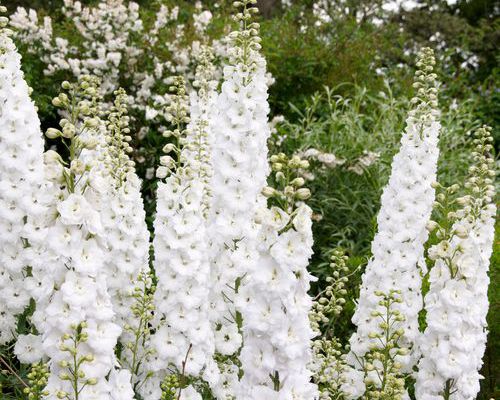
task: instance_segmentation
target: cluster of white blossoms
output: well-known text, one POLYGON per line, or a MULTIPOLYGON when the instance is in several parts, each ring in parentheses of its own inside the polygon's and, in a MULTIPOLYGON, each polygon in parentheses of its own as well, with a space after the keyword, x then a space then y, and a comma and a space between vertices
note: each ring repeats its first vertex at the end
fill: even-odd
POLYGON ((129 372, 115 370, 116 360, 114 349, 122 329, 114 321, 115 314, 108 287, 108 272, 106 266, 109 250, 107 246, 106 233, 100 209, 109 189, 114 189, 113 185, 103 185, 102 176, 93 172, 100 169, 96 161, 102 152, 100 135, 106 135, 102 130, 106 128, 100 119, 97 82, 92 78, 84 76, 78 84, 63 83, 63 87, 69 94, 62 93, 52 102, 68 116, 60 121, 61 130, 52 128, 47 131, 47 137, 61 137, 69 151, 69 160, 65 163, 62 157, 52 150, 45 154, 45 172, 47 199, 45 212, 47 217, 44 221, 28 220, 28 224, 39 234, 29 242, 34 244, 30 262, 32 278, 31 293, 37 305, 31 319, 39 335, 39 342, 33 344, 43 350, 42 355, 49 358, 50 374, 46 388, 49 393, 47 399, 73 399, 78 395, 82 399, 133 399, 129 372))
POLYGON ((406 130, 401 140, 400 152, 394 157, 390 179, 382 195, 380 211, 377 218, 378 230, 372 244, 372 256, 363 275, 359 301, 352 320, 358 328, 349 341, 351 348, 347 361, 354 368, 349 372, 347 381, 360 380, 355 386, 357 393, 351 393, 354 398, 363 393, 364 365, 364 357, 373 345, 378 345, 378 339, 372 336, 379 332, 379 321, 372 313, 383 310, 376 292, 388 293, 392 290, 400 290, 403 301, 395 306, 404 318, 396 323, 396 329, 402 328, 405 332, 398 342, 403 346, 410 349, 409 354, 396 356, 403 372, 410 372, 418 359, 418 351, 414 344, 419 334, 418 315, 422 307, 421 276, 424 265, 424 245, 428 237, 426 226, 430 218, 435 195, 435 191, 432 184, 436 179, 438 155, 438 137, 440 126, 438 119, 436 76, 433 72, 434 59, 432 49, 424 48, 418 57, 415 87, 417 93, 412 102, 415 108, 409 113, 406 130))
MULTIPOLYGON (((151 342, 157 354, 149 368, 157 374, 146 387, 156 386, 157 391, 160 387, 158 379, 164 380, 168 374, 198 377, 208 364, 213 364, 214 342, 209 316, 210 266, 208 255, 207 220, 209 202, 207 198, 208 184, 211 175, 208 123, 215 95, 210 57, 207 53, 204 64, 200 65, 198 73, 199 92, 192 95, 191 116, 186 106, 187 98, 184 78, 176 77, 171 85, 174 92, 169 110, 172 129, 163 134, 176 139, 174 143, 169 143, 163 148, 167 154, 160 159, 162 166, 157 169, 157 176, 162 180, 168 175, 165 181, 160 181, 157 192, 157 211, 154 224, 155 232, 154 242, 155 256, 154 266, 157 279, 155 298, 155 333, 151 342)), ((185 396, 192 388, 179 386, 174 393, 185 396)))
MULTIPOLYGON (((194 78, 196 68, 202 55, 203 44, 208 44, 210 40, 206 32, 212 18, 211 12, 203 9, 201 1, 197 3, 192 18, 194 34, 193 41, 186 46, 187 25, 180 22, 179 6, 169 7, 163 4, 159 5, 155 20, 150 23, 141 19, 139 6, 136 2, 121 0, 102 0, 94 6, 84 6, 80 1, 65 0, 61 11, 64 17, 79 34, 69 38, 58 37, 53 31, 51 18, 47 15, 41 22, 36 11, 19 7, 11 19, 11 24, 15 29, 15 39, 27 47, 27 51, 38 56, 45 66, 45 74, 51 76, 62 71, 69 73, 74 79, 86 74, 97 76, 101 79, 101 89, 104 94, 112 94, 124 80, 132 82, 129 95, 134 99, 130 105, 131 109, 140 111, 150 123, 163 122, 166 115, 164 107, 170 103, 169 94, 162 90, 171 74, 181 74, 191 82, 194 78), (169 54, 169 59, 163 59, 160 54, 169 54)), ((214 40, 210 43, 219 58, 226 57, 227 46, 224 40, 214 40)), ((217 77, 222 75, 219 67, 217 77)))
POLYGON ((141 182, 135 172, 134 163, 128 156, 132 149, 129 143, 131 140, 127 107, 128 97, 122 88, 115 92, 114 105, 107 116, 106 127, 106 135, 102 135, 102 141, 92 173, 98 175, 93 179, 101 184, 97 205, 101 217, 106 255, 105 270, 108 290, 114 311, 114 322, 123 330, 119 341, 124 345, 121 357, 127 367, 137 376, 140 366, 146 356, 144 348, 137 343, 138 337, 142 337, 143 325, 152 310, 145 310, 141 313, 133 312, 137 299, 137 285, 147 280, 146 275, 149 271, 149 235, 141 192, 141 182))
POLYGON ((310 382, 312 373, 308 368, 311 358, 311 340, 315 335, 310 325, 309 314, 313 302, 308 293, 312 278, 307 269, 312 250, 312 210, 302 202, 311 196, 309 190, 303 187, 304 179, 296 177, 299 170, 308 168, 308 162, 296 156, 289 158, 282 153, 271 157, 272 169, 275 173, 277 188, 266 187, 263 192, 275 205, 268 209, 265 203, 259 211, 257 220, 261 230, 258 245, 259 259, 254 268, 248 272, 246 284, 242 286, 240 300, 245 302, 240 306, 243 323, 243 345, 240 356, 241 365, 244 372, 241 381, 240 399, 313 399, 317 397, 317 387, 310 382))
MULTIPOLYGON (((310 148, 306 150, 295 153, 300 157, 306 158, 306 159, 319 162, 321 166, 321 170, 329 169, 333 169, 341 166, 345 166, 347 170, 355 173, 358 175, 363 175, 367 169, 369 167, 377 162, 380 157, 380 153, 365 150, 360 156, 352 160, 348 161, 345 159, 338 157, 333 153, 325 152, 315 148, 310 148)), ((307 171, 303 171, 302 176, 308 180, 314 180, 315 176, 307 171)))
POLYGON ((435 400, 444 399, 465 400, 474 399, 479 391, 480 371, 487 338, 486 317, 488 308, 489 260, 492 252, 496 207, 493 201, 495 194, 494 183, 495 173, 491 132, 491 127, 482 127, 477 130, 475 139, 476 149, 474 153, 475 163, 470 169, 470 176, 465 185, 467 194, 449 201, 457 188, 452 186, 438 196, 438 209, 449 210, 450 203, 459 205, 458 210, 447 212, 445 223, 440 225, 433 221, 428 225, 431 230, 437 229, 437 237, 441 240, 429 249, 429 258, 434 261, 429 277, 430 288, 425 297, 426 320, 427 326, 419 341, 422 358, 419 363, 416 387, 417 398, 421 400, 435 400))
POLYGON ((0 102, 1 106, 0 119, 0 226, 1 233, 0 250, 0 344, 4 344, 14 339, 17 324, 16 315, 22 314, 31 300, 24 281, 27 274, 24 248, 28 246, 27 237, 29 233, 25 225, 26 218, 40 218, 45 210, 40 206, 38 194, 43 178, 43 154, 44 144, 36 109, 30 98, 30 89, 26 83, 21 68, 21 59, 10 37, 11 32, 7 29, 8 19, 2 15, 7 10, 0 4, 0 102))
MULTIPOLYGON (((73 0, 65 0, 65 10, 85 40, 83 58, 73 58, 77 51, 66 40, 53 38, 49 19, 39 28, 36 14, 18 10, 14 23, 21 29, 17 38, 42 41, 49 73, 67 69, 80 78, 77 83, 62 82, 63 92, 52 100, 62 117, 59 129, 49 128, 45 135, 64 151, 45 150, 38 118, 21 70, 20 58, 6 28, 9 20, 0 16, 0 266, 0 345, 12 345, 21 364, 32 364, 25 393, 35 400, 200 400, 208 396, 221 400, 408 399, 405 377, 416 371, 416 395, 419 400, 472 400, 479 390, 479 371, 486 341, 488 270, 496 208, 492 205, 494 172, 490 128, 479 128, 466 196, 450 200, 458 188, 452 185, 434 204, 439 132, 436 79, 432 49, 422 49, 418 59, 413 105, 388 184, 383 193, 377 229, 353 321, 357 327, 345 354, 333 326, 346 301, 347 256, 335 250, 326 286, 313 301, 309 294, 313 278, 306 269, 313 253, 312 210, 305 202, 312 194, 305 186, 310 161, 281 153, 268 158, 270 130, 266 63, 260 52, 259 24, 253 21, 257 0, 234 1, 239 29, 228 35, 229 55, 219 91, 218 52, 203 39, 180 56, 175 68, 152 57, 156 78, 140 73, 132 79, 142 90, 130 97, 118 86, 123 59, 132 70, 147 53, 133 46, 132 35, 142 35, 152 47, 161 42, 161 31, 178 18, 178 9, 162 5, 151 30, 144 30, 137 3, 108 0, 90 9, 73 0), (166 140, 158 169, 157 209, 154 218, 154 260, 150 266, 150 237, 132 153, 129 108, 143 95, 143 109, 153 120, 158 114, 147 109, 150 97, 167 123, 161 131, 166 140), (427 253, 434 262, 429 274, 430 289, 425 297, 426 330, 419 333, 419 316, 422 306, 422 276, 425 272, 424 246, 430 232, 437 228, 438 243, 427 253), (447 211, 443 225, 430 221, 433 204, 447 211), (151 89, 158 78, 171 89, 157 98, 151 89), (27 329, 16 338, 16 326, 21 313, 27 329), (163 80, 163 72, 180 72, 184 75, 163 80), (462 206, 449 214, 449 203, 462 206), (103 97, 113 94, 112 104, 103 97)), ((330 168, 347 163, 333 154, 310 149, 303 156, 330 168)), ((195 31, 203 37, 212 16, 199 5, 194 20, 195 31)), ((359 174, 379 157, 366 151, 351 167, 359 174)), ((181 46, 181 25, 171 48, 181 46)))
POLYGON ((212 315, 216 352, 225 357, 226 363, 221 364, 222 376, 214 391, 218 399, 237 394, 239 368, 233 363, 242 345, 242 313, 246 303, 245 286, 258 269, 259 264, 258 241, 259 228, 255 222, 262 190, 265 186, 269 169, 267 159, 267 141, 270 133, 267 118, 269 111, 265 61, 259 53, 260 46, 259 25, 252 21, 252 15, 257 11, 254 0, 246 0, 233 3, 240 10, 235 17, 240 29, 230 34, 233 45, 230 50, 230 62, 224 68, 224 80, 216 104, 216 113, 209 126, 215 134, 213 153, 213 177, 212 181, 213 201, 210 214, 210 230, 215 234, 211 236, 212 279, 211 298, 212 315))

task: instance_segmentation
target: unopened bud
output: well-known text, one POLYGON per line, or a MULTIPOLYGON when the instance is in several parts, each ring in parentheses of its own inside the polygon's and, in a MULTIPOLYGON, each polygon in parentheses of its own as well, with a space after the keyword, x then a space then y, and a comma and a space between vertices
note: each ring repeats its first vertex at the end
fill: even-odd
POLYGON ((306 200, 310 198, 311 197, 311 193, 309 189, 305 188, 301 188, 297 190, 295 196, 300 200, 306 200))
POLYGON ((156 177, 159 179, 163 179, 167 177, 170 171, 169 169, 163 166, 161 166, 157 168, 156 173, 156 177))
POLYGON ((276 191, 275 189, 269 186, 265 186, 262 191, 262 195, 266 197, 267 198, 271 197, 275 195, 276 191))
POLYGON ((53 128, 49 128, 46 132, 46 137, 50 139, 55 139, 62 135, 62 132, 57 129, 53 128))

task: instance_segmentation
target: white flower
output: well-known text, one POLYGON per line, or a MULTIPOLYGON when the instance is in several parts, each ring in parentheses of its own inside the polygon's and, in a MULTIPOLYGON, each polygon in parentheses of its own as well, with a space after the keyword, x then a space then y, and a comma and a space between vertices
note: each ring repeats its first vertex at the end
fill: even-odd
POLYGON ((179 399, 182 400, 201 400, 202 398, 201 394, 200 394, 195 390, 193 386, 189 385, 188 387, 182 389, 179 399))
POLYGON ((306 234, 311 230, 312 226, 312 211, 308 206, 302 206, 297 209, 295 217, 293 219, 293 223, 294 227, 298 232, 306 234))
POLYGON ((222 354, 226 355, 230 355, 237 351, 241 345, 242 341, 241 334, 240 336, 237 327, 232 324, 230 325, 223 325, 220 329, 215 331, 215 338, 217 350, 222 354))
POLYGON ((14 348, 14 352, 21 363, 27 364, 31 364, 39 362, 42 358, 44 354, 42 347, 42 342, 41 337, 33 334, 29 334, 27 335, 19 335, 16 343, 14 348))
MULTIPOLYGON (((379 304, 379 297, 373 294, 377 291, 387 293, 392 289, 401 291, 402 302, 394 306, 404 316, 404 321, 398 321, 392 329, 400 328, 404 330, 404 336, 399 340, 412 350, 408 356, 396 358, 401 364, 402 372, 411 372, 418 359, 419 352, 415 343, 419 335, 419 327, 418 316, 422 302, 421 293, 421 268, 424 257, 424 245, 428 236, 427 225, 431 215, 434 198, 433 182, 435 182, 439 150, 437 145, 440 125, 437 119, 437 103, 431 100, 436 89, 435 75, 431 74, 434 58, 430 49, 423 49, 419 56, 419 64, 426 69, 417 73, 416 79, 420 89, 414 101, 415 108, 410 111, 399 151, 393 159, 391 175, 382 195, 382 204, 377 218, 378 231, 372 243, 372 256, 363 275, 359 301, 352 320, 357 327, 357 331, 350 338, 351 351, 348 357, 348 362, 354 369, 363 370, 363 359, 371 344, 377 344, 377 339, 370 338, 371 332, 380 332, 379 319, 373 317, 372 313, 383 309, 379 304)), ((374 155, 366 154, 363 167, 376 159, 374 155)))
POLYGON ((474 399, 480 388, 479 382, 481 378, 479 374, 486 343, 486 317, 488 310, 489 259, 492 253, 496 208, 491 202, 491 193, 487 194, 488 182, 484 175, 494 175, 488 146, 490 135, 488 128, 484 127, 478 130, 476 155, 480 168, 471 168, 471 174, 465 186, 473 188, 472 193, 467 202, 459 202, 462 208, 458 210, 450 235, 442 238, 441 243, 433 248, 432 257, 435 261, 429 275, 430 288, 425 297, 426 320, 427 326, 419 341, 419 346, 423 356, 419 362, 415 388, 417 398, 428 399, 439 398, 447 386, 456 399, 474 399))
POLYGON ((131 381, 132 377, 131 373, 127 370, 117 370, 113 369, 110 375, 109 382, 111 386, 111 400, 134 400, 134 392, 132 388, 131 381))
POLYGON ((67 225, 84 225, 89 231, 89 232, 94 234, 100 232, 102 227, 99 215, 87 201, 85 197, 79 194, 71 193, 65 200, 58 204, 57 209, 60 213, 62 222, 67 225))
POLYGON ((2 236, 0 243, 0 346, 16 338, 16 316, 22 313, 29 303, 30 297, 24 284, 24 278, 27 274, 26 267, 26 258, 31 250, 27 249, 22 239, 30 240, 33 231, 26 227, 26 220, 42 217, 46 210, 41 204, 43 200, 42 189, 44 175, 43 158, 44 143, 35 106, 30 97, 30 91, 21 69, 21 59, 12 40, 8 37, 6 29, 0 27, 0 100, 1 104, 0 121, 0 206, 1 210, 0 229, 2 236))
MULTIPOLYGON (((206 364, 210 362, 215 351, 214 334, 210 325, 211 320, 209 298, 210 291, 209 224, 207 217, 210 206, 210 192, 209 179, 211 172, 212 131, 209 129, 207 120, 211 114, 215 95, 211 82, 209 57, 198 70, 200 86, 199 92, 191 96, 191 119, 182 139, 183 145, 180 152, 181 166, 171 171, 176 164, 170 155, 162 156, 160 161, 163 166, 157 169, 157 176, 167 180, 159 183, 157 194, 157 210, 154 226, 155 233, 154 240, 155 257, 154 267, 158 280, 155 296, 155 322, 156 331, 151 341, 157 353, 158 360, 154 362, 159 378, 169 374, 172 365, 192 376, 200 375, 206 364)), ((182 96, 178 95, 174 99, 172 118, 180 118, 176 111, 181 108, 187 113, 187 107, 182 96)), ((167 147, 164 151, 172 150, 167 147)), ((199 398, 190 396, 185 398, 199 398)))

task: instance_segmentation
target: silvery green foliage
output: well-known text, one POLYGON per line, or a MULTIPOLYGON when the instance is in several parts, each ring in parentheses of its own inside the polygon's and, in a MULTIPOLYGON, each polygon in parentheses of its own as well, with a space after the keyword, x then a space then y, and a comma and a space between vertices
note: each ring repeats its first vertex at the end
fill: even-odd
POLYGON ((15 316, 23 313, 30 300, 24 279, 27 273, 27 262, 25 248, 32 233, 25 225, 26 218, 43 218, 44 209, 40 204, 39 190, 43 180, 43 153, 44 145, 35 105, 30 98, 30 89, 25 82, 21 67, 21 59, 10 37, 10 32, 6 27, 8 20, 1 15, 6 11, 4 6, 0 7, 0 175, 0 226, 2 238, 0 242, 0 344, 4 344, 15 338, 17 321, 15 316))
POLYGON ((465 400, 476 398, 480 388, 479 383, 481 377, 479 373, 482 363, 487 337, 486 315, 488 310, 489 262, 492 252, 496 207, 492 200, 495 195, 493 183, 495 175, 493 158, 491 154, 492 146, 491 128, 484 127, 477 130, 476 139, 475 164, 470 170, 470 176, 465 186, 469 194, 457 199, 460 209, 454 213, 448 213, 451 229, 439 226, 437 235, 443 240, 429 249, 429 257, 435 261, 429 276, 430 288, 425 297, 425 305, 427 320, 427 326, 419 341, 419 345, 423 358, 419 361, 416 388, 417 398, 423 400, 448 399, 465 400))
POLYGON ((436 179, 437 162, 439 153, 438 146, 438 137, 440 126, 438 119, 436 76, 433 72, 434 59, 432 49, 424 48, 418 56, 415 88, 418 92, 412 101, 414 108, 409 114, 406 129, 401 140, 401 148, 393 160, 391 177, 382 195, 380 211, 377 218, 378 231, 372 243, 372 256, 363 275, 358 305, 352 320, 358 329, 350 339, 351 349, 346 361, 354 368, 347 374, 345 389, 354 399, 364 392, 363 374, 358 371, 363 371, 364 357, 372 345, 377 345, 377 338, 370 338, 370 335, 379 331, 377 318, 372 317, 372 313, 382 310, 375 292, 380 291, 386 293, 392 290, 400 290, 404 301, 395 306, 405 319, 397 323, 397 329, 404 329, 404 333, 399 342, 401 346, 411 349, 408 355, 395 354, 396 359, 401 363, 403 373, 411 372, 418 359, 419 353, 415 343, 419 335, 418 314, 422 306, 421 285, 421 269, 424 265, 424 245, 428 237, 426 227, 431 215, 435 194, 432 184, 436 179))

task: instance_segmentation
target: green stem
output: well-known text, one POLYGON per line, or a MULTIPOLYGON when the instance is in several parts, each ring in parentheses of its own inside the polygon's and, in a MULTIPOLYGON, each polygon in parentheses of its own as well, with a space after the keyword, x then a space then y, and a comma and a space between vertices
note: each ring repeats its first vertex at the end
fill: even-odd
POLYGON ((78 344, 78 338, 74 337, 73 342, 75 346, 75 351, 73 355, 73 363, 74 367, 73 372, 73 387, 75 394, 75 400, 79 399, 78 378, 78 372, 79 366, 77 358, 77 351, 76 351, 78 344))
POLYGON ((24 381, 12 368, 3 358, 4 357, 0 356, 0 362, 5 365, 5 366, 9 372, 19 380, 21 384, 27 388, 30 387, 24 381))
POLYGON ((182 386, 184 385, 185 377, 185 370, 187 362, 188 357, 190 352, 192 348, 192 344, 190 344, 188 349, 184 360, 182 363, 182 368, 181 375, 179 381, 180 385, 177 400, 180 400, 181 395, 182 391, 182 386))
POLYGON ((446 381, 445 389, 443 395, 444 400, 450 400, 452 392, 453 382, 454 381, 450 379, 446 381))

